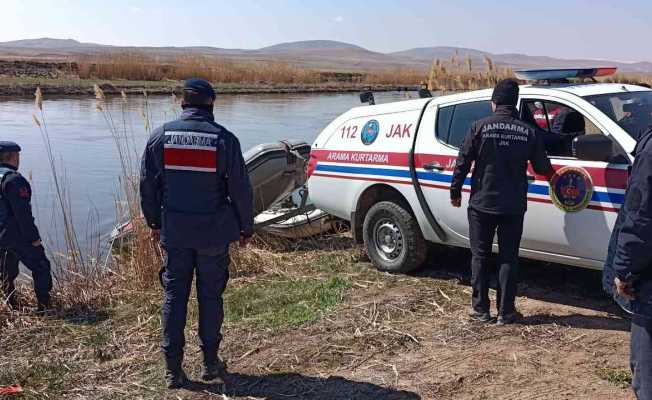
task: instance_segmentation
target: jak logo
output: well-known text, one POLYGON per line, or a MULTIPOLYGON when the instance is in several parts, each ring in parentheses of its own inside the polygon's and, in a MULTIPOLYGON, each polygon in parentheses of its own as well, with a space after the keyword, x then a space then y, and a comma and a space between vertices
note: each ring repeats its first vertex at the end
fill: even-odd
POLYGON ((380 129, 379 122, 375 120, 369 120, 364 126, 361 133, 361 140, 363 144, 367 145, 371 145, 375 141, 378 136, 380 129))
POLYGON ((591 200, 593 192, 593 187, 590 175, 584 169, 574 167, 566 166, 557 171, 552 180, 550 194, 553 202, 557 207, 566 212, 577 212, 586 208, 591 200))

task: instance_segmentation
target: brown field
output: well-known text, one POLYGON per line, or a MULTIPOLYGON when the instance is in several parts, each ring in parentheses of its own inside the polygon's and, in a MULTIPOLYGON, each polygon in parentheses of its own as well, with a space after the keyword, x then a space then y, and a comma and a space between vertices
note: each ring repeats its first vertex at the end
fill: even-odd
MULTIPOLYGON (((117 279, 101 303, 81 308, 64 300, 56 313, 46 318, 35 317, 29 309, 3 318, 0 343, 0 386, 20 382, 26 390, 25 399, 51 398, 104 399, 126 398, 207 399, 405 399, 633 399, 628 386, 628 322, 615 314, 617 310, 599 291, 599 273, 536 263, 525 262, 517 305, 526 317, 522 323, 508 327, 469 322, 466 316, 469 299, 469 257, 466 251, 438 248, 432 250, 426 268, 414 275, 404 276, 376 272, 345 234, 318 240, 280 245, 262 238, 246 253, 236 252, 226 302, 227 315, 223 352, 230 369, 226 387, 216 387, 196 381, 187 389, 167 392, 162 385, 163 366, 159 355, 161 290, 155 285, 135 286, 117 279)), ((186 370, 192 377, 198 374, 200 355, 196 343, 196 297, 192 296, 187 334, 186 370)))
MULTIPOLYGON (((498 80, 514 76, 510 68, 496 66, 491 58, 485 57, 481 65, 474 64, 471 58, 460 59, 457 55, 448 60, 435 59, 428 70, 399 67, 348 72, 312 69, 285 62, 276 61, 232 60, 215 56, 193 55, 183 55, 159 57, 137 52, 126 52, 107 55, 79 56, 56 62, 41 62, 33 60, 0 60, 0 95, 31 95, 39 85, 46 94, 90 94, 94 85, 98 84, 109 94, 118 94, 123 90, 129 93, 146 91, 157 94, 169 93, 178 89, 181 81, 190 77, 201 77, 209 80, 223 93, 282 92, 316 92, 380 90, 415 90, 426 85, 432 91, 441 92, 479 89, 492 87, 498 80)), ((603 80, 607 82, 640 83, 652 83, 652 77, 646 75, 620 74, 603 80)))

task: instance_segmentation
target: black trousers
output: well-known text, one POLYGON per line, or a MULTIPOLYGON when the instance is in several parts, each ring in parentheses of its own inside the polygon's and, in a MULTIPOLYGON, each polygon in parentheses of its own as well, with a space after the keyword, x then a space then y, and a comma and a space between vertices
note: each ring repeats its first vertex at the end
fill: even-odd
POLYGON ((630 359, 630 363, 633 376, 632 386, 638 400, 652 400, 652 321, 635 315, 632 319, 631 326, 630 359))
POLYGON ((51 266, 49 261, 42 246, 35 247, 28 243, 17 245, 7 249, 0 249, 0 276, 1 288, 4 295, 15 305, 15 287, 14 283, 19 273, 19 260, 32 272, 34 290, 38 303, 46 306, 49 302, 52 285, 51 266))
POLYGON ((492 247, 494 239, 497 232, 499 249, 498 266, 497 307, 499 315, 505 316, 515 311, 515 300, 517 287, 518 265, 518 254, 523 228, 524 215, 501 215, 484 213, 469 208, 468 213, 472 259, 472 308, 477 312, 487 313, 491 310, 488 293, 491 274, 491 265, 492 247))
POLYGON ((199 314, 199 331, 200 345, 203 352, 205 361, 210 362, 215 361, 222 337, 220 332, 224 317, 222 296, 229 278, 229 257, 228 246, 218 248, 196 249, 166 248, 165 268, 162 277, 165 294, 165 300, 162 310, 162 328, 163 332, 162 351, 167 359, 178 359, 183 357, 185 342, 184 332, 193 277, 196 273, 196 283, 199 314))

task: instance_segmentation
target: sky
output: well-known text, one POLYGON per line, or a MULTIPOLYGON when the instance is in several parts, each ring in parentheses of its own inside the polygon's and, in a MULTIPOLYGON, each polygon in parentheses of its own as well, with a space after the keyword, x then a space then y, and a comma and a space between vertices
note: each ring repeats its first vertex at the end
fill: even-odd
POLYGON ((387 52, 430 46, 458 46, 498 53, 519 53, 567 58, 607 59, 617 61, 652 61, 652 2, 648 0, 572 0, 502 1, 458 0, 454 1, 424 0, 239 0, 235 1, 205 0, 1 0, 2 22, 0 26, 0 41, 45 37, 70 38, 85 42, 118 45, 151 46, 188 46, 201 45, 228 48, 254 49, 283 42, 320 39, 336 40, 356 44, 374 51, 387 52))

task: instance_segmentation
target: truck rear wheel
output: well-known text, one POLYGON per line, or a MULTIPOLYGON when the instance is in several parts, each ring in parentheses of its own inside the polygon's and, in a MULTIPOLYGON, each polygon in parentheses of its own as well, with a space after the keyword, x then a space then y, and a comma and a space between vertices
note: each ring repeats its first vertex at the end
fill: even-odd
POLYGON ((425 260, 427 252, 427 246, 416 220, 402 205, 389 201, 382 201, 371 207, 365 217, 363 225, 363 238, 367 252, 372 262, 379 270, 398 273, 408 272, 419 268, 425 260))

